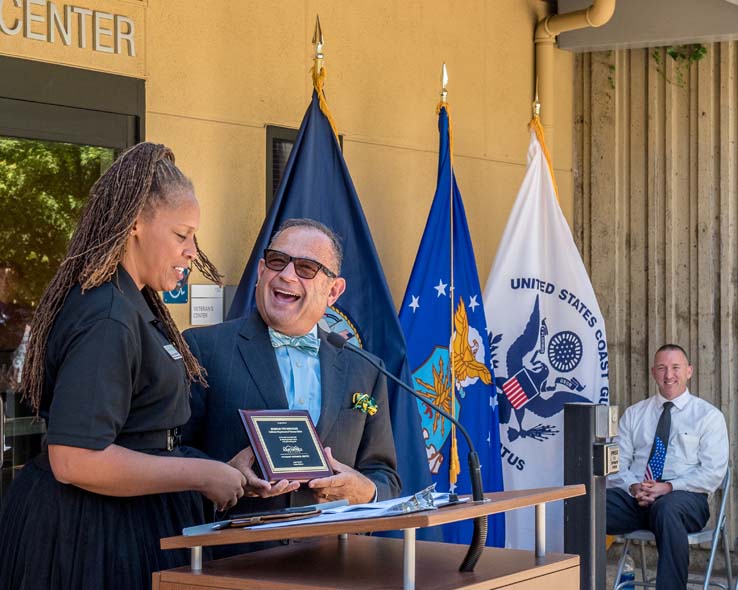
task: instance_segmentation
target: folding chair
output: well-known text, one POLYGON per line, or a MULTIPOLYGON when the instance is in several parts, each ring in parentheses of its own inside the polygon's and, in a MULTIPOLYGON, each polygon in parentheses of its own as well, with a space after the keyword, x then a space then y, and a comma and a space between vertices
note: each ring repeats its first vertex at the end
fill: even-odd
MULTIPOLYGON (((703 584, 703 589, 707 590, 710 586, 716 586, 725 590, 733 590, 732 572, 726 523, 727 517, 726 513, 731 481, 731 470, 729 466, 720 487, 721 493, 720 508, 713 528, 706 528, 701 531, 688 535, 689 546, 709 542, 711 543, 710 557, 704 579, 694 579, 690 577, 689 584, 703 584), (711 581, 712 572, 717 551, 718 544, 721 539, 726 563, 727 577, 727 584, 711 581)), ((645 543, 649 541, 656 541, 653 533, 648 530, 637 530, 622 536, 624 543, 623 551, 618 564, 613 590, 620 590, 627 585, 646 587, 655 587, 655 578, 648 579, 646 572, 645 543), (619 582, 624 566, 625 559, 628 553, 632 541, 638 541, 640 545, 641 561, 641 580, 619 582)), ((738 582, 735 589, 738 590, 738 582)))

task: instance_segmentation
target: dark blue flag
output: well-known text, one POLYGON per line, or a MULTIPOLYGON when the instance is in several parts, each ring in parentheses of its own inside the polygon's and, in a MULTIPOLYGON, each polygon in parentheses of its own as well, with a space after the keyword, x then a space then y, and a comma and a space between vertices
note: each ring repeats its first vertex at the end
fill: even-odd
MULTIPOLYGON (((500 453, 499 424, 486 321, 477 269, 463 204, 453 171, 449 141, 449 120, 446 107, 442 106, 439 115, 440 146, 437 188, 400 312, 400 320, 407 342, 407 352, 416 391, 458 418, 469 432, 480 458, 484 492, 501 491, 503 487, 500 453), (449 347, 452 351, 453 372, 452 376, 449 347), (450 261, 453 244, 453 267, 450 261)), ((469 494, 471 489, 467 459, 468 447, 460 432, 453 433, 450 422, 418 401, 417 409, 421 417, 429 465, 438 490, 469 494), (452 441, 456 437, 458 446, 458 475, 454 477, 452 441)), ((444 541, 468 544, 471 538, 472 520, 443 526, 444 541)), ((489 517, 488 545, 504 547, 504 514, 489 517)))
MULTIPOLYGON (((344 334, 352 344, 359 346, 381 358, 389 371, 410 385, 410 375, 405 354, 405 343, 388 286, 361 206, 338 142, 327 118, 320 109, 317 93, 314 91, 311 103, 302 122, 296 142, 292 150, 277 194, 259 234, 237 290, 228 319, 244 316, 255 308, 254 295, 259 260, 271 237, 282 222, 290 218, 311 218, 321 222, 338 234, 344 247, 342 274, 348 284, 346 290, 337 302, 327 310, 321 325, 327 329, 344 334)), ((391 418, 403 491, 407 496, 431 484, 420 428, 420 423, 411 395, 388 383, 391 418)))

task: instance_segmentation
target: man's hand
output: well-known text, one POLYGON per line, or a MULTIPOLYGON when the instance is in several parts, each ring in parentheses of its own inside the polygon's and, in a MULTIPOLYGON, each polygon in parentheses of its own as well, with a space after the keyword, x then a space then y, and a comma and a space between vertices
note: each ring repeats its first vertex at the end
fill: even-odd
POLYGON ((246 481, 243 487, 245 496, 265 498, 291 492, 299 488, 299 482, 291 482, 287 480, 281 480, 273 485, 257 476, 253 469, 255 458, 252 448, 249 446, 242 450, 227 463, 237 469, 244 475, 246 481))
POLYGON ((655 500, 664 495, 673 491, 672 485, 668 482, 658 482, 651 480, 646 480, 639 484, 633 484, 630 489, 631 493, 635 498, 640 507, 647 507, 653 504, 655 500))
POLYGON ((341 463, 332 457, 330 446, 325 448, 328 460, 335 473, 333 476, 311 480, 308 485, 314 492, 317 504, 343 499, 347 499, 350 504, 368 503, 372 500, 376 492, 376 487, 372 481, 357 471, 347 465, 341 463))

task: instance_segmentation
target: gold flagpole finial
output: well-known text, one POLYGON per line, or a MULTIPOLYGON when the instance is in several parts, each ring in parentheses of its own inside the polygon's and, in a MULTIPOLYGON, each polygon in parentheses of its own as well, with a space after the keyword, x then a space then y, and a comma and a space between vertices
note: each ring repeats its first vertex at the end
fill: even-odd
POLYGON ((448 75, 446 66, 445 61, 442 66, 441 82, 442 88, 440 95, 441 97, 441 102, 445 104, 447 96, 448 75))
POLYGON ((532 113, 533 117, 540 117, 541 107, 541 103, 539 102, 538 87, 538 80, 536 77, 535 94, 535 99, 532 106, 532 113))
POLYGON ((313 86, 318 98, 320 109, 327 119, 333 131, 334 135, 338 138, 336 126, 328 108, 323 90, 327 72, 324 66, 324 56, 323 52, 324 39, 320 22, 319 15, 316 14, 316 22, 312 42, 315 48, 314 63, 312 70, 313 86))
POLYGON ((316 19, 314 33, 312 40, 315 50, 314 60, 315 64, 315 72, 316 76, 319 75, 323 65, 324 54, 322 53, 324 41, 322 30, 320 23, 319 15, 316 14, 316 19))

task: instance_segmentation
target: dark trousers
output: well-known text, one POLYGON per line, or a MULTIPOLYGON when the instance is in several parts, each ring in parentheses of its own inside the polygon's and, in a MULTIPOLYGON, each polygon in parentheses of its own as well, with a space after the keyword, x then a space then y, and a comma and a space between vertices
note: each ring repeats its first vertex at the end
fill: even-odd
POLYGON ((659 556, 658 561, 656 586, 657 590, 673 590, 686 589, 687 585, 689 557, 688 533, 697 532, 703 529, 709 518, 709 509, 706 494, 681 491, 674 491, 659 498, 650 506, 645 508, 639 506, 634 498, 621 489, 607 489, 607 533, 615 535, 623 534, 640 529, 646 529, 654 532, 659 556))

